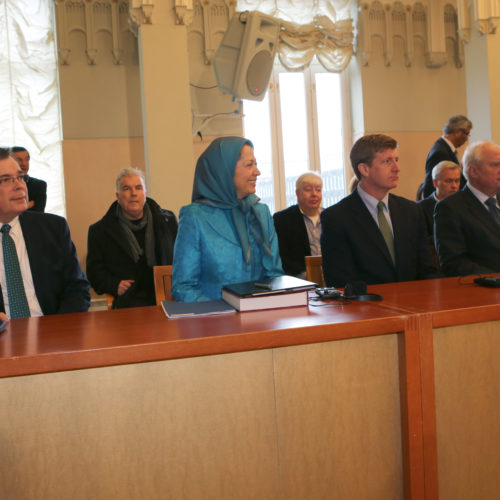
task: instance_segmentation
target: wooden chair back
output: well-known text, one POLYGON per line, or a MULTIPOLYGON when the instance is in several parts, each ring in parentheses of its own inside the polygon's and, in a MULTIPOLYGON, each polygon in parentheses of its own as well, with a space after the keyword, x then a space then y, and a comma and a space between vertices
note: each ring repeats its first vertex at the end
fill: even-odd
POLYGON ((174 301, 171 294, 172 284, 172 272, 173 270, 172 265, 166 265, 162 266, 153 266, 155 287, 156 303, 158 305, 160 305, 162 301, 174 301))
POLYGON ((322 287, 325 287, 325 283, 323 274, 322 263, 322 256, 305 256, 306 272, 306 280, 314 282, 318 284, 322 287))

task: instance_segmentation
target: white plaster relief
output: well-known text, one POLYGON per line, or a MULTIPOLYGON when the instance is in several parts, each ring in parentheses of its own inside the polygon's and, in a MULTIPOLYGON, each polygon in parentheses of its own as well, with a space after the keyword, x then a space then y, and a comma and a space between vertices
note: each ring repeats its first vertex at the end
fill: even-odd
POLYGON ((395 2, 387 0, 376 0, 369 2, 361 0, 358 4, 359 11, 358 32, 358 54, 362 64, 368 65, 372 52, 372 38, 378 37, 383 41, 384 59, 386 65, 391 65, 393 58, 393 38, 399 38, 403 39, 405 66, 412 66, 414 59, 414 38, 420 38, 424 41, 426 49, 425 57, 427 66, 431 68, 440 67, 447 63, 448 57, 446 50, 446 39, 452 39, 457 48, 454 62, 459 68, 463 63, 463 48, 457 32, 457 9, 456 0, 399 0, 395 2))
POLYGON ((59 62, 63 65, 70 65, 70 58, 73 48, 71 47, 70 34, 75 31, 84 33, 86 46, 85 52, 88 64, 95 65, 98 61, 99 50, 109 50, 108 46, 99 49, 97 34, 104 31, 112 40, 111 52, 114 64, 121 64, 123 55, 122 36, 124 31, 131 31, 128 25, 129 9, 129 2, 125 0, 56 0, 56 9, 58 40, 59 62))
POLYGON ((203 52, 204 64, 210 65, 220 42, 227 28, 229 22, 234 12, 236 5, 236 0, 194 0, 193 5, 193 18, 188 28, 189 34, 197 34, 203 39, 203 52))
POLYGON ((467 43, 470 39, 470 32, 473 27, 484 35, 492 35, 496 34, 500 18, 500 0, 457 0, 458 23, 460 36, 467 43))
POLYGON ((185 25, 187 26, 191 24, 193 20, 194 11, 193 8, 193 0, 175 0, 174 8, 176 16, 176 23, 179 25, 185 25))

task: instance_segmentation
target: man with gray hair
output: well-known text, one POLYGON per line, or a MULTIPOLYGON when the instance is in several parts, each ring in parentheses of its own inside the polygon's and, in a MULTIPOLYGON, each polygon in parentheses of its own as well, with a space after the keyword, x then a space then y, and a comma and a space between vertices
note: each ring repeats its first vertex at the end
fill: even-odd
POLYGON ((134 168, 125 168, 119 172, 116 181, 116 199, 102 219, 90 226, 88 236, 87 275, 92 286, 97 293, 107 293, 114 296, 113 308, 122 308, 152 305, 156 303, 154 286, 153 265, 172 265, 174 243, 177 232, 177 221, 173 212, 161 208, 154 200, 146 197, 145 177, 142 171, 134 168))
POLYGON ((434 245, 434 211, 437 201, 441 200, 459 190, 460 184, 461 170, 460 166, 453 162, 449 161, 442 161, 435 166, 432 171, 433 184, 436 190, 423 200, 418 201, 418 205, 422 209, 425 219, 429 237, 429 244, 434 245))
POLYGON ((321 212, 322 190, 323 183, 320 175, 314 172, 308 172, 300 175, 296 182, 296 188, 297 204, 274 214, 274 222, 279 244, 280 255, 285 273, 303 278, 305 277, 305 256, 314 255, 321 255, 320 237, 321 233, 321 224, 319 216, 321 212))
MULTIPOLYGON (((429 152, 426 160, 425 171, 425 179, 423 185, 423 194, 424 198, 430 195, 435 189, 432 178, 432 169, 441 161, 449 161, 461 165, 457 156, 457 148, 461 147, 468 139, 472 126, 472 122, 466 117, 462 115, 455 115, 450 118, 443 128, 443 136, 436 141, 429 152)), ((461 175, 461 189, 465 184, 465 178, 461 175)))
POLYGON ((497 196, 500 191, 500 146, 487 141, 481 141, 469 145, 463 157, 464 173, 467 183, 464 189, 437 203, 435 210, 435 236, 436 248, 443 272, 448 276, 463 276, 473 274, 500 272, 500 208, 497 196))

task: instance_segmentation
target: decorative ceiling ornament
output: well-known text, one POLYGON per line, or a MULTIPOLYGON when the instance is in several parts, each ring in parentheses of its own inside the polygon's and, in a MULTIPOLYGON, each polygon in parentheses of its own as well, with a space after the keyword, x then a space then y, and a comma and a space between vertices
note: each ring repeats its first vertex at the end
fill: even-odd
POLYGON ((176 23, 179 25, 185 25, 187 26, 191 24, 193 19, 194 14, 193 5, 193 0, 175 0, 174 8, 176 16, 176 23))
POLYGON ((138 31, 138 27, 143 24, 152 24, 152 18, 154 6, 154 0, 129 0, 129 11, 130 17, 129 22, 133 33, 137 36, 138 31))
POLYGON ((128 25, 129 13, 129 2, 125 0, 56 0, 56 9, 59 63, 63 65, 69 65, 72 51, 70 38, 73 32, 83 33, 85 37, 85 51, 88 65, 96 65, 99 51, 98 44, 98 33, 103 32, 111 36, 112 42, 111 52, 114 64, 122 64, 123 51, 122 46, 122 31, 131 31, 128 25))
POLYGON ((457 32, 457 13, 453 0, 400 0, 395 2, 387 0, 376 0, 372 1, 360 1, 358 5, 359 12, 357 53, 363 65, 368 65, 373 51, 372 44, 374 38, 378 38, 382 41, 384 60, 387 66, 392 65, 394 40, 398 38, 403 41, 405 65, 409 67, 414 63, 414 45, 415 39, 421 39, 425 46, 425 58, 427 67, 434 68, 440 67, 448 62, 448 56, 446 48, 447 40, 451 40, 455 48, 455 54, 454 61, 457 67, 461 67, 463 63, 463 48, 457 32))
POLYGON ((500 0, 457 0, 458 23, 459 33, 462 39, 466 42, 470 41, 471 28, 475 27, 482 35, 488 35, 495 34, 500 20, 500 0))

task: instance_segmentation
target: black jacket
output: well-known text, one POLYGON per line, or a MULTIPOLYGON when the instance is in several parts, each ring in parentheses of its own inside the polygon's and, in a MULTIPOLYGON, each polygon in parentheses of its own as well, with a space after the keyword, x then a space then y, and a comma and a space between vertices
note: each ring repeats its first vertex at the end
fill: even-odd
MULTIPOLYGON (((148 266, 143 255, 136 264, 131 257, 125 233, 119 222, 116 212, 117 202, 115 201, 101 220, 90 226, 88 236, 87 275, 92 286, 97 293, 109 293, 115 297, 113 308, 120 308, 150 305, 155 305, 154 283, 152 267, 148 266), (117 296, 117 291, 120 281, 128 279, 135 280, 134 284, 121 296, 117 296)), ((156 265, 172 265, 174 243, 177 232, 177 221, 173 212, 162 209, 154 200, 147 198, 146 202, 151 210, 155 240, 156 265)))
POLYGON ((280 256, 285 273, 289 275, 295 276, 305 271, 305 256, 311 255, 310 245, 304 220, 298 205, 294 205, 290 207, 275 213, 273 217, 279 245, 280 256))
MULTIPOLYGON (((56 215, 26 211, 20 214, 19 219, 25 242, 36 296, 44 315, 62 313, 83 312, 87 311, 90 303, 89 284, 80 267, 75 248, 70 236, 69 228, 65 219, 56 215)), ((3 297, 0 292, 0 310, 4 311, 3 297)))

